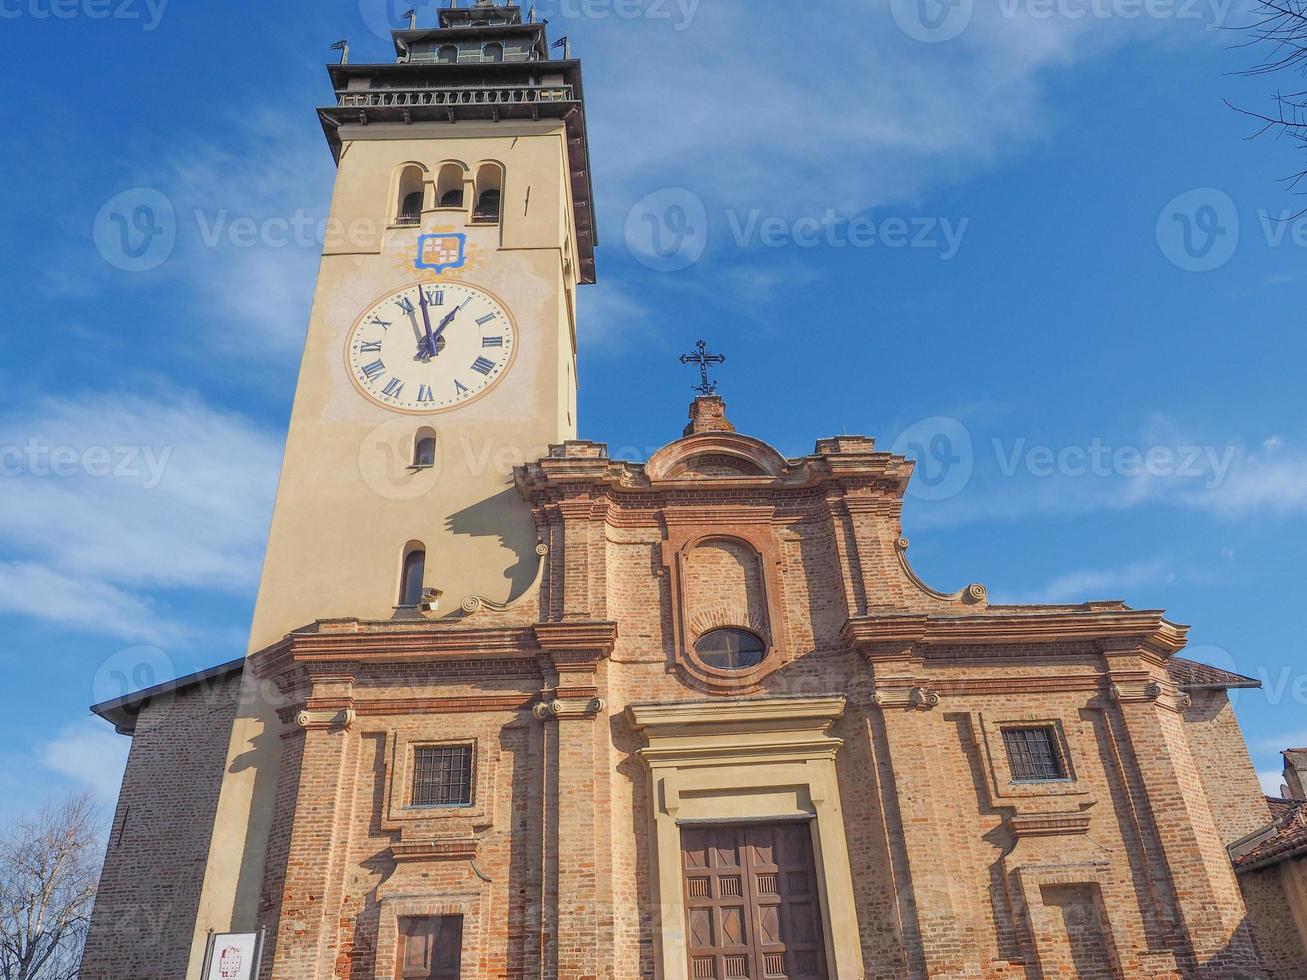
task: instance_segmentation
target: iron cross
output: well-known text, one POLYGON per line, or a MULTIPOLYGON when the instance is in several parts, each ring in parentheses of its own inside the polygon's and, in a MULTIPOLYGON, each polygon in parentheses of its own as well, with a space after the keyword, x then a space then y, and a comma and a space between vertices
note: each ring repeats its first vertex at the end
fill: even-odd
POLYGON ((721 364, 726 362, 726 355, 709 353, 706 340, 698 340, 696 353, 683 354, 680 358, 682 364, 695 364, 699 366, 701 373, 701 384, 693 389, 703 396, 715 395, 717 390, 717 382, 710 379, 709 372, 709 364, 721 364))

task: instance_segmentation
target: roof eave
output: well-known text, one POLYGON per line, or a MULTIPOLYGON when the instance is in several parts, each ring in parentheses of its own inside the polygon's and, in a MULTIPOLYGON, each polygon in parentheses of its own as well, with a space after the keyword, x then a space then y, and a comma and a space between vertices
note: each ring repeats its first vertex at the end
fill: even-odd
POLYGON ((223 664, 155 685, 151 687, 91 706, 90 711, 113 724, 118 734, 130 735, 134 733, 137 718, 142 710, 155 698, 178 693, 212 680, 218 680, 243 671, 246 659, 242 657, 223 664))

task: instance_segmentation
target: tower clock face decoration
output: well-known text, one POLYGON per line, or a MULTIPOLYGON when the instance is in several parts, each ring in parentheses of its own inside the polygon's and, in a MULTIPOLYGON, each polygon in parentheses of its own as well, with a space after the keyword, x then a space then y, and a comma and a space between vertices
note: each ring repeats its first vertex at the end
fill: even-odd
POLYGON ((371 399, 391 410, 422 415, 454 409, 487 393, 508 371, 515 355, 517 340, 515 324, 505 305, 490 293, 457 281, 415 283, 389 294, 372 304, 355 322, 347 338, 345 355, 348 369, 357 387, 371 399))

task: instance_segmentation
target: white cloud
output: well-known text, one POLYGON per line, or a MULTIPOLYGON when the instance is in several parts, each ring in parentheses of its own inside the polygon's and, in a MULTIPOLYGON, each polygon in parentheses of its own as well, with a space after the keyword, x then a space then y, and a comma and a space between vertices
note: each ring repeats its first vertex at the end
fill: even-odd
POLYGON ((1282 437, 1272 436, 1265 440, 1258 451, 1240 453, 1236 458, 1225 480, 1210 489, 1192 490, 1185 497, 1187 503, 1196 508, 1209 511, 1225 517, 1237 517, 1266 512, 1278 515, 1291 515, 1307 513, 1307 454, 1300 448, 1286 445, 1282 437))
POLYGON ((151 601, 94 578, 65 575, 35 563, 0 562, 0 613, 24 615, 51 622, 68 629, 166 645, 179 641, 187 634, 183 624, 160 617, 151 601))
MULTIPOLYGON (((1010 433, 995 435, 963 421, 972 439, 971 455, 958 457, 971 470, 955 496, 924 506, 913 500, 910 521, 918 526, 948 526, 984 520, 1019 519, 1041 514, 1062 516, 1159 506, 1206 512, 1222 518, 1281 517, 1307 513, 1307 452, 1275 435, 1251 441, 1259 448, 1249 450, 1249 441, 1200 438, 1185 432, 1164 415, 1152 418, 1135 433, 1116 436, 1101 434, 1054 438, 1010 433)), ((929 474, 932 460, 918 462, 929 474)))
POLYGON ((602 31, 550 16, 556 31, 582 33, 577 52, 606 85, 587 91, 601 207, 622 207, 669 182, 739 206, 759 206, 784 214, 818 214, 828 208, 851 211, 910 198, 942 183, 954 182, 1056 126, 1056 117, 1043 100, 1043 74, 1123 45, 1184 38, 1216 43, 1218 34, 1200 20, 1082 16, 1076 17, 1032 14, 1030 3, 977 3, 970 27, 949 43, 929 44, 910 39, 895 23, 887 3, 832 0, 810 7, 775 1, 749 4, 700 3, 689 22, 649 18, 602 22, 602 31))
POLYGON ((112 805, 117 798, 130 748, 130 740, 114 732, 97 719, 87 720, 65 727, 58 735, 39 750, 39 758, 43 766, 72 780, 93 793, 97 802, 103 805, 112 805))
POLYGON ((190 396, 164 393, 155 399, 106 395, 69 400, 49 399, 0 417, 0 481, 4 487, 5 507, 0 509, 0 608, 128 639, 158 643, 178 639, 181 629, 160 616, 145 589, 197 588, 245 592, 257 581, 280 456, 280 439, 237 414, 217 410, 190 396))
MULTIPOLYGON (((322 243, 321 226, 328 213, 335 167, 312 113, 253 109, 235 120, 216 120, 217 138, 191 141, 131 163, 131 172, 121 184, 158 191, 173 206, 177 244, 162 265, 126 279, 126 285, 155 291, 163 283, 181 288, 192 341, 215 350, 239 354, 249 365, 252 350, 284 355, 298 350, 303 340, 322 243)), ((86 290, 89 281, 53 273, 50 285, 72 291, 86 290)))
POLYGON ((1173 583, 1178 575, 1160 558, 1126 565, 1116 569, 1082 570, 1062 574, 1045 584, 1021 595, 1006 597, 995 596, 994 602, 1023 604, 1083 602, 1088 600, 1121 598, 1141 586, 1160 583, 1173 583))

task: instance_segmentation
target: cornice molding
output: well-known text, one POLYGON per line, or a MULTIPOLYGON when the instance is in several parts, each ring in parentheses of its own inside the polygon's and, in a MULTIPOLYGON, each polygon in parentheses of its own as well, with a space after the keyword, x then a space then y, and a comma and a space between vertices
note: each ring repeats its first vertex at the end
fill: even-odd
POLYGON ((787 460, 776 449, 758 439, 737 433, 711 432, 684 437, 661 448, 644 464, 609 459, 606 445, 575 440, 550 448, 550 455, 515 469, 515 483, 521 495, 535 502, 601 491, 607 494, 697 492, 721 490, 773 491, 819 489, 830 483, 856 484, 871 492, 899 499, 905 493, 914 463, 901 456, 874 450, 874 441, 864 437, 841 437, 819 440, 813 455, 787 460), (761 475, 734 475, 672 474, 678 464, 705 454, 719 454, 735 457, 759 470, 761 475))
POLYGON ((437 623, 335 620, 319 622, 289 634, 280 641, 251 655, 250 663, 257 677, 269 677, 284 673, 295 666, 350 661, 358 664, 443 661, 447 662, 516 659, 524 661, 524 668, 538 659, 541 649, 529 627, 477 628, 459 628, 437 623))
POLYGON ((561 659, 569 663, 594 663, 608 657, 614 648, 618 633, 617 623, 610 621, 564 621, 548 623, 539 623, 532 627, 538 646, 552 657, 557 665, 561 659))
POLYGON ((681 728, 719 728, 732 725, 745 725, 753 729, 770 725, 785 728, 814 723, 827 727, 843 714, 847 700, 841 693, 822 696, 794 698, 717 699, 710 701, 630 704, 625 711, 634 729, 650 736, 681 728))
POLYGON ((1168 622, 1159 610, 1104 609, 1087 606, 1081 609, 1034 609, 1009 612, 1000 607, 976 615, 934 616, 927 614, 896 614, 853 617, 846 622, 842 635, 847 643, 873 660, 885 656, 884 647, 919 648, 935 646, 966 647, 1014 646, 1077 643, 1103 643, 1115 649, 1134 649, 1146 651, 1164 659, 1177 653, 1186 644, 1188 627, 1168 622))

